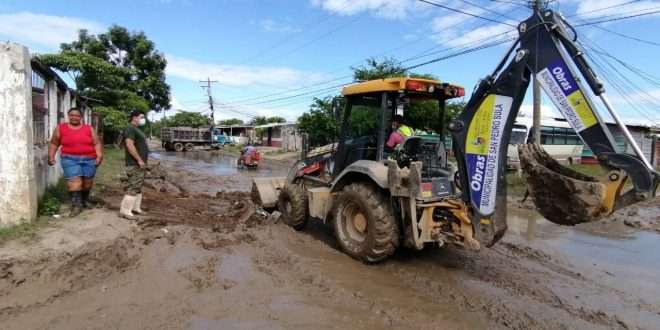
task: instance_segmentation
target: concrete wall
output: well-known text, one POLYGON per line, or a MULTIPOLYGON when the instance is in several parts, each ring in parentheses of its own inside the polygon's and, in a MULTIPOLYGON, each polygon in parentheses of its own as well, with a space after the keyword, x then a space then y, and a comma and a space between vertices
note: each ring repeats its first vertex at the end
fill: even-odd
MULTIPOLYGON (((66 113, 70 108, 76 106, 78 98, 71 92, 63 81, 52 70, 36 60, 32 59, 26 47, 10 42, 0 42, 0 122, 3 126, 0 130, 0 140, 3 144, 3 150, 0 154, 0 226, 13 224, 36 217, 38 206, 38 199, 48 187, 57 184, 62 176, 62 170, 59 160, 59 151, 56 157, 58 163, 54 166, 48 166, 48 142, 58 124, 68 120, 66 113), (43 97, 33 97, 32 72, 38 73, 45 81, 43 97), (34 110, 37 106, 43 110, 34 110), (39 124, 35 125, 35 119, 39 124)), ((93 122, 90 108, 83 107, 83 121, 89 124, 93 122)))
POLYGON ((34 218, 37 211, 37 193, 34 172, 32 117, 31 71, 30 56, 27 48, 11 42, 0 42, 0 122, 2 126, 0 133, 0 139, 3 145, 3 150, 0 155, 0 225, 7 225, 34 218))

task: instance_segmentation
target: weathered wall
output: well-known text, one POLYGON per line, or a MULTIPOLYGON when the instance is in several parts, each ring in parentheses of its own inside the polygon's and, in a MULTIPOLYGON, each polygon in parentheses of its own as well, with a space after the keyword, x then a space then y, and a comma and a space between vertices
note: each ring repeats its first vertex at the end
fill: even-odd
POLYGON ((0 42, 0 122, 3 126, 0 130, 0 140, 3 144, 3 149, 0 153, 0 225, 7 225, 34 218, 37 211, 37 196, 34 176, 32 119, 31 88, 31 72, 30 55, 27 48, 10 42, 0 42))

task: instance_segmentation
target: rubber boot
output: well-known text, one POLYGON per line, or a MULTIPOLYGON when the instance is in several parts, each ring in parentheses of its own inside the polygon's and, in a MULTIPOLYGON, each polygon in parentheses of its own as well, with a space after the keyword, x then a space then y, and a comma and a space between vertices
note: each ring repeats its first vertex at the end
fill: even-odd
POLYGON ((81 191, 72 191, 74 192, 69 192, 70 198, 72 204, 72 208, 69 217, 74 217, 81 213, 82 209, 82 200, 81 191))
POLYGON ((82 202, 82 206, 85 208, 89 208, 93 207, 93 205, 89 200, 90 190, 83 190, 82 192, 81 190, 82 202))
POLYGON ((144 213, 141 209, 141 204, 143 195, 144 194, 140 193, 135 196, 136 198, 134 205, 133 203, 132 212, 133 212, 139 215, 145 215, 145 211, 144 213))
POLYGON ((120 205, 120 209, 119 216, 129 220, 133 220, 136 218, 135 217, 131 211, 136 200, 136 196, 126 195, 124 195, 120 205))

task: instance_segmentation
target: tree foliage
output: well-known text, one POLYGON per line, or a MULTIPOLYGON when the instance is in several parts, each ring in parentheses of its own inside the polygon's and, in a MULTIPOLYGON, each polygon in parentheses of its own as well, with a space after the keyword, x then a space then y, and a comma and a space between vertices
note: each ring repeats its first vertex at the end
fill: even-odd
POLYGON ((166 120, 166 125, 172 127, 176 127, 180 126, 185 127, 193 127, 197 128, 203 125, 211 125, 211 119, 205 115, 195 112, 187 112, 183 111, 185 112, 180 112, 171 117, 166 120))
POLYGON ((382 62, 378 62, 375 58, 372 57, 366 60, 368 65, 364 65, 350 68, 355 72, 353 76, 355 81, 363 81, 388 78, 393 77, 403 77, 407 76, 407 70, 401 66, 400 62, 399 62, 393 58, 384 58, 382 62))
MULTIPOLYGON (((314 99, 309 111, 300 116, 298 128, 301 132, 309 134, 311 145, 319 145, 329 143, 335 138, 340 122, 334 121, 330 101, 333 97, 327 97, 323 99, 314 99)), ((380 62, 374 58, 368 58, 366 64, 358 67, 353 67, 355 81, 361 81, 394 77, 408 77, 435 80, 439 80, 436 76, 429 74, 409 73, 399 62, 392 58, 385 58, 380 62)), ((441 116, 438 101, 423 101, 404 105, 405 123, 414 129, 433 134, 438 134, 441 123, 441 116)), ((350 118, 351 136, 369 135, 376 131, 378 123, 378 112, 375 108, 359 106, 354 108, 350 118)), ((463 108, 464 102, 448 101, 445 106, 445 133, 448 134, 448 124, 463 108)))
POLYGON ((326 97, 322 99, 315 98, 308 112, 303 113, 298 119, 298 130, 302 133, 308 134, 308 142, 310 146, 321 146, 332 142, 335 140, 340 125, 341 117, 337 121, 334 117, 332 106, 332 97, 326 97))
POLYGON ((217 123, 220 125, 225 125, 227 126, 244 124, 243 120, 236 118, 231 118, 229 119, 221 120, 217 123))
POLYGON ((113 25, 108 31, 97 36, 90 35, 87 30, 80 30, 76 41, 61 44, 59 53, 40 55, 40 60, 52 67, 72 75, 76 85, 77 92, 88 100, 88 105, 97 113, 103 115, 106 128, 120 130, 126 124, 127 114, 134 110, 148 111, 153 110, 157 111, 170 108, 170 87, 165 81, 165 68, 167 63, 163 54, 157 51, 153 42, 149 40, 143 32, 130 32, 124 27, 113 25), (117 120, 123 115, 124 121, 117 120))
POLYGON ((259 117, 254 117, 250 122, 250 124, 254 126, 263 125, 271 123, 282 123, 286 122, 286 119, 282 117, 277 116, 269 117, 261 116, 257 116, 259 117))

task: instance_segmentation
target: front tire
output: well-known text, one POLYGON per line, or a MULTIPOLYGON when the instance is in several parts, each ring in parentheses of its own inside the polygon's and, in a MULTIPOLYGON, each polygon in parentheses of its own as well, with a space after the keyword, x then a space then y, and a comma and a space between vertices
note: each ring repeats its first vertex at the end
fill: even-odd
POLYGON ((386 259, 393 254, 399 243, 400 234, 389 199, 375 187, 364 183, 354 183, 344 187, 336 201, 334 215, 334 224, 335 234, 340 245, 345 252, 354 258, 369 263, 376 263, 386 259))
POLYGON ((285 223, 296 230, 300 230, 306 226, 308 214, 308 202, 306 192, 302 186, 297 184, 290 184, 283 187, 278 196, 278 209, 282 214, 282 218, 285 223))

